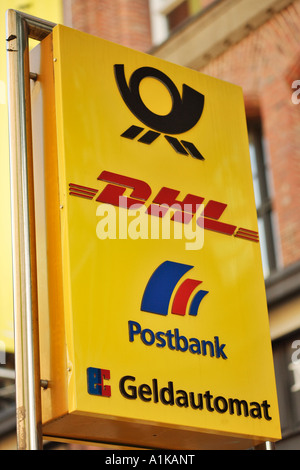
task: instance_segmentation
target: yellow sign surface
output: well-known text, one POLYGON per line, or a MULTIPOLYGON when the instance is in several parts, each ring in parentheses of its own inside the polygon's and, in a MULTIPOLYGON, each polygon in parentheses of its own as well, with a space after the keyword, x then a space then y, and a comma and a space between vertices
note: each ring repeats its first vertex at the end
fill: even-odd
POLYGON ((48 261, 50 267, 61 259, 63 295, 63 307, 59 320, 66 337, 66 408, 60 415, 44 418, 44 434, 151 447, 180 448, 246 448, 263 441, 280 439, 280 428, 255 206, 252 182, 242 90, 236 86, 62 26, 57 26, 53 32, 53 53, 57 138, 61 254, 48 261))

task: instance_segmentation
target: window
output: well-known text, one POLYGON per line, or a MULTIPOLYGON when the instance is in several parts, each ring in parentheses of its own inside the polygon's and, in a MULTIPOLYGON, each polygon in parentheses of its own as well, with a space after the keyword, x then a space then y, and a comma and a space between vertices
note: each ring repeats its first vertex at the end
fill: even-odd
POLYGON ((277 389, 281 425, 283 438, 287 438, 292 435, 294 439, 294 444, 298 443, 294 448, 300 449, 300 331, 296 331, 290 336, 276 340, 273 344, 273 352, 277 389))
POLYGON ((154 44, 159 44, 164 41, 175 28, 183 23, 188 18, 192 16, 201 10, 202 4, 202 0, 149 0, 151 18, 152 38, 154 44))
POLYGON ((258 220, 258 225, 260 240, 263 269, 265 278, 269 276, 276 268, 275 247, 273 233, 273 227, 274 223, 272 210, 270 176, 270 171, 268 167, 261 126, 259 120, 249 120, 248 126, 250 153, 255 198, 258 220))
POLYGON ((168 13, 166 15, 168 23, 169 31, 171 31, 179 25, 186 19, 190 16, 189 8, 189 4, 188 0, 187 0, 180 2, 177 6, 168 13))

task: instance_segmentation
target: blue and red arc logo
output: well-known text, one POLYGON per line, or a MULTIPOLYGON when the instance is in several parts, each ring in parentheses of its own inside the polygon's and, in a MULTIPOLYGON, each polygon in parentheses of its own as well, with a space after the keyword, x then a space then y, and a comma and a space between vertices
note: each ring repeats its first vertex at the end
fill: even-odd
MULTIPOLYGON (((141 304, 141 310, 147 312, 158 314, 166 316, 168 313, 170 301, 174 290, 179 281, 187 272, 191 270, 194 266, 169 261, 165 261, 153 273, 146 287, 141 304)), ((186 279, 179 286, 175 294, 171 309, 171 314, 182 315, 186 315, 188 303, 194 291, 203 282, 193 279, 186 279)), ((197 316, 199 306, 204 297, 209 293, 205 290, 201 290, 196 293, 191 302, 189 310, 189 315, 193 316, 197 316)))

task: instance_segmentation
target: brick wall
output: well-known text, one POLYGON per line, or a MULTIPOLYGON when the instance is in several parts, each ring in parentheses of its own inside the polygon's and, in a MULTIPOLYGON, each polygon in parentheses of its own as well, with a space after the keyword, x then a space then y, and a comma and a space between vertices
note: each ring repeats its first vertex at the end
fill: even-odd
POLYGON ((202 71, 208 74, 242 86, 244 92, 247 114, 261 117, 269 155, 274 192, 273 199, 273 206, 278 222, 281 261, 284 267, 300 259, 300 104, 296 105, 292 103, 292 82, 300 78, 300 0, 296 0, 293 4, 274 16, 266 23, 251 33, 243 40, 230 48, 223 54, 208 64, 202 71))
POLYGON ((210 5, 216 1, 217 0, 201 0, 201 4, 202 8, 204 8, 210 5))
POLYGON ((88 33, 144 52, 150 49, 151 43, 150 18, 148 0, 71 0, 71 5, 72 27, 88 33))

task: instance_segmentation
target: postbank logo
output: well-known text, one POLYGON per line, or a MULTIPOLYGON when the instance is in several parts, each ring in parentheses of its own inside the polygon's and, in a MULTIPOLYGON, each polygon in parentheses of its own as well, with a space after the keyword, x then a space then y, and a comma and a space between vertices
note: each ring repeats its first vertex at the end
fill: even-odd
MULTIPOLYGON (((154 346, 161 349, 168 349, 172 351, 188 352, 198 356, 227 359, 227 355, 225 350, 226 344, 221 342, 219 336, 214 336, 213 340, 186 337, 178 328, 170 329, 163 331, 154 331, 149 328, 143 328, 141 324, 136 321, 128 320, 128 328, 129 342, 134 343, 140 341, 146 346, 154 346)), ((155 270, 146 286, 141 303, 141 311, 157 314, 167 316, 172 295, 178 283, 186 273, 190 271, 194 266, 169 261, 165 261, 155 270)), ((203 282, 195 279, 188 278, 181 283, 177 287, 171 309, 171 313, 182 316, 186 315, 189 300, 192 298, 189 309, 189 315, 196 317, 200 303, 209 292, 206 290, 200 290, 193 296, 194 291, 203 282)))
MULTIPOLYGON (((166 140, 177 153, 187 156, 190 155, 194 158, 200 160, 204 160, 204 158, 197 148, 194 143, 178 139, 173 135, 185 133, 197 124, 203 112, 204 104, 204 95, 184 83, 182 86, 182 96, 173 81, 164 73, 156 68, 150 67, 142 67, 135 70, 130 77, 128 85, 125 77, 124 64, 114 64, 115 79, 120 93, 125 103, 130 110, 143 124, 152 129, 145 132, 138 140, 141 143, 150 145, 163 133, 166 140), (172 98, 172 107, 169 113, 164 115, 157 114, 148 108, 142 99, 140 91, 140 85, 143 79, 148 77, 158 80, 165 86, 172 98)), ((145 129, 139 126, 132 125, 120 136, 132 140, 139 136, 145 129)))
MULTIPOLYGON (((176 286, 182 277, 193 268, 193 266, 169 261, 165 261, 153 273, 147 285, 142 299, 141 308, 142 311, 158 314, 166 316, 168 313, 170 300, 176 286)), ((188 278, 179 285, 175 294, 170 313, 183 316, 186 315, 188 303, 193 293, 202 282, 198 280, 188 278)), ((197 316, 199 306, 204 297, 208 294, 208 290, 199 290, 193 298, 189 310, 189 315, 193 316, 197 316)))

